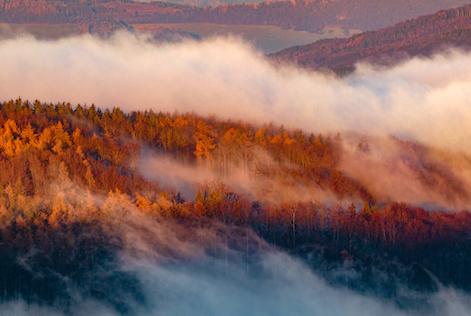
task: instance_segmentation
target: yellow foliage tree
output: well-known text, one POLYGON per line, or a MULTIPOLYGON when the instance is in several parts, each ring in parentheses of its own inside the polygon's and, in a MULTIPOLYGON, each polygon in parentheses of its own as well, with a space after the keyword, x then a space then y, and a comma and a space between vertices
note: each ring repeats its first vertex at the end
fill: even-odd
POLYGON ((194 153, 197 158, 204 158, 209 160, 212 156, 212 152, 216 147, 215 143, 215 139, 216 135, 213 129, 203 121, 199 121, 196 129, 195 136, 196 144, 194 153))

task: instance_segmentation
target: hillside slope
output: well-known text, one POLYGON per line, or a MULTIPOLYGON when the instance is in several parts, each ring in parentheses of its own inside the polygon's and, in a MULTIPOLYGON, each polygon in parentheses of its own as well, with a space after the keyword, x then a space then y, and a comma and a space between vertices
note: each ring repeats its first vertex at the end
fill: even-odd
POLYGON ((415 16, 432 13, 438 10, 469 3, 469 0, 423 0, 410 2, 405 0, 393 1, 349 0, 327 0, 267 2, 252 4, 238 4, 204 8, 160 2, 140 2, 113 0, 85 1, 72 0, 66 1, 44 0, 35 1, 27 0, 1 0, 0 5, 0 22, 17 23, 80 23, 86 25, 98 25, 108 30, 123 24, 150 23, 188 23, 193 22, 245 25, 272 25, 292 29, 320 32, 327 27, 339 27, 345 29, 371 30, 390 25, 415 16))
MULTIPOLYGON (((227 257, 227 245, 244 252, 246 257, 262 248, 248 236, 248 227, 268 243, 287 250, 311 264, 330 282, 375 295, 401 300, 401 283, 426 294, 437 290, 434 279, 470 292, 471 212, 430 210, 384 198, 384 191, 371 193, 376 184, 365 183, 343 171, 341 160, 348 156, 343 138, 308 134, 269 125, 258 127, 243 123, 204 118, 189 114, 155 113, 151 111, 124 113, 118 108, 107 110, 64 103, 54 104, 31 103, 18 100, 0 103, 0 213, 1 292, 4 301, 20 297, 43 304, 69 304, 74 297, 67 289, 75 289, 81 295, 105 302, 124 314, 131 306, 124 304, 128 295, 139 305, 139 283, 133 274, 115 268, 120 250, 143 240, 174 263, 181 259, 177 250, 179 240, 198 240, 215 256, 227 257), (211 243, 218 234, 223 240, 224 250, 211 249, 211 243), (181 236, 169 240, 175 224, 181 225, 181 236), (204 228, 216 230, 215 235, 194 237, 204 228), (340 277, 335 271, 347 267, 351 276, 340 277), (99 269, 111 269, 114 273, 102 274, 99 269)), ((456 168, 443 153, 436 155, 432 149, 393 139, 392 143, 399 152, 397 165, 408 168, 429 192, 448 200, 463 200, 469 205, 471 194, 469 189, 456 175, 456 168)), ((368 157, 378 144, 364 140, 353 150, 358 155, 368 157)), ((422 299, 415 295, 414 303, 422 299)), ((374 180, 380 183, 381 174, 374 180)))
POLYGON ((440 11, 435 14, 421 17, 403 22, 391 27, 355 35, 346 39, 338 39, 322 40, 308 45, 289 48, 271 55, 276 60, 282 62, 293 62, 304 67, 315 69, 327 68, 339 73, 346 73, 352 71, 356 63, 362 61, 379 64, 392 64, 412 56, 428 56, 434 53, 450 47, 466 49, 471 48, 471 4, 463 7, 440 11))

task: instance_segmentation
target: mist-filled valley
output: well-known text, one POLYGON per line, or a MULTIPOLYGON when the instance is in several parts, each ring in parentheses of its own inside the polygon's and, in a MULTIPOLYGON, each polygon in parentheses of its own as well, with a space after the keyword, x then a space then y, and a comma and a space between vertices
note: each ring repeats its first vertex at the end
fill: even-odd
MULTIPOLYGON (((325 43, 342 43, 360 56, 351 71, 338 73, 335 68, 303 68, 301 63, 282 62, 261 52, 256 45, 237 37, 217 36, 206 39, 184 37, 177 40, 158 40, 149 34, 114 30, 107 36, 80 33, 44 39, 14 32, 0 39, 0 305, 0 315, 348 315, 471 315, 471 147, 471 54, 465 45, 444 47, 409 56, 398 48, 401 58, 392 63, 368 63, 372 47, 360 42, 401 28, 339 40, 323 40, 312 46, 323 48, 325 43)), ((456 19, 461 25, 453 33, 466 37, 470 8, 439 12, 451 30, 456 19)), ((172 12, 175 4, 123 2, 118 6, 142 8, 161 7, 172 12)), ((419 21, 406 24, 430 27, 408 32, 412 37, 436 27, 419 21)), ((296 55, 305 48, 294 48, 289 53, 309 59, 310 54, 296 55)), ((343 54, 333 46, 322 54, 343 54)), ((421 41, 424 47, 440 41, 421 41)), ((117 9, 112 14, 131 14, 117 9)))

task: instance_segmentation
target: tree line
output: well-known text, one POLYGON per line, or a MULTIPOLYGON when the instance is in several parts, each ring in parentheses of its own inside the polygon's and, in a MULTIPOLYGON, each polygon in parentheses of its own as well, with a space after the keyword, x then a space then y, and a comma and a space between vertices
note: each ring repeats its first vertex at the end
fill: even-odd
MULTIPOLYGON (((363 281, 354 285, 374 290, 376 285, 368 276, 373 268, 383 269, 413 285, 419 274, 424 288, 431 288, 430 281, 425 275, 428 270, 442 282, 470 290, 471 280, 467 272, 471 266, 471 215, 467 212, 449 212, 431 211, 402 203, 380 201, 363 185, 340 170, 341 135, 318 135, 271 124, 256 126, 244 122, 201 117, 194 114, 167 113, 148 111, 134 111, 127 113, 117 107, 103 110, 93 106, 31 102, 18 99, 0 103, 0 247, 5 257, 14 258, 16 253, 26 253, 33 247, 45 252, 55 252, 57 256, 71 251, 68 247, 55 248, 55 241, 62 240, 63 245, 75 247, 84 229, 93 229, 97 235, 106 233, 106 225, 95 228, 96 223, 103 223, 119 209, 136 209, 154 219, 166 218, 190 225, 206 225, 212 221, 219 221, 232 226, 249 227, 272 244, 306 258, 318 257, 326 267, 352 265, 363 276, 363 281), (186 199, 175 189, 145 178, 138 170, 135 159, 147 148, 171 156, 176 160, 194 166, 203 165, 216 171, 223 177, 236 168, 253 171, 258 175, 328 190, 340 198, 358 201, 347 205, 336 203, 329 205, 313 201, 291 201, 275 203, 243 194, 223 183, 207 183, 200 185, 193 199, 186 199), (420 269, 391 271, 395 260, 409 266, 414 262, 420 269), (259 158, 259 150, 270 155, 269 164, 259 158)), ((83 265, 92 264, 97 256, 93 251, 79 251, 83 265)), ((98 252, 111 246, 105 242, 94 244, 87 239, 84 244, 98 252)), ((12 284, 11 276, 3 275, 3 284, 12 284)), ((71 266, 63 268, 71 273, 71 266)))

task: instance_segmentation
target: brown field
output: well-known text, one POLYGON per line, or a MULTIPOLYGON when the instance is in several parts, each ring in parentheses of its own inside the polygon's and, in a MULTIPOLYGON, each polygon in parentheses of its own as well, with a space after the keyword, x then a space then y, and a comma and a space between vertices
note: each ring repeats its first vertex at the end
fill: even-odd
POLYGON ((80 32, 80 27, 75 24, 20 24, 0 23, 0 37, 4 38, 7 37, 15 36, 19 34, 29 34, 41 39, 55 39, 67 36, 79 34, 80 32))
POLYGON ((314 42, 320 39, 339 37, 347 37, 360 31, 356 30, 349 30, 345 31, 339 28, 328 28, 320 33, 313 33, 309 32, 284 29, 275 26, 257 25, 226 25, 207 23, 173 23, 169 24, 136 24, 132 26, 137 30, 144 32, 154 32, 163 29, 169 29, 195 33, 203 38, 217 36, 233 36, 240 37, 254 44, 254 46, 266 53, 274 52, 289 47, 299 45, 303 45, 314 42))
MULTIPOLYGON (((203 38, 218 36, 233 36, 242 38, 251 43, 258 49, 265 53, 272 53, 288 47, 308 44, 316 41, 320 39, 330 38, 347 37, 360 31, 356 30, 344 30, 336 27, 326 28, 323 32, 315 33, 285 29, 276 26, 258 25, 226 25, 207 23, 157 23, 155 24, 134 24, 133 26, 137 32, 155 32, 165 29, 193 33, 203 38)), ((76 24, 22 24, 0 23, 0 38, 6 38, 23 34, 29 34, 41 39, 53 39, 80 34, 81 32, 80 26, 76 24)))

